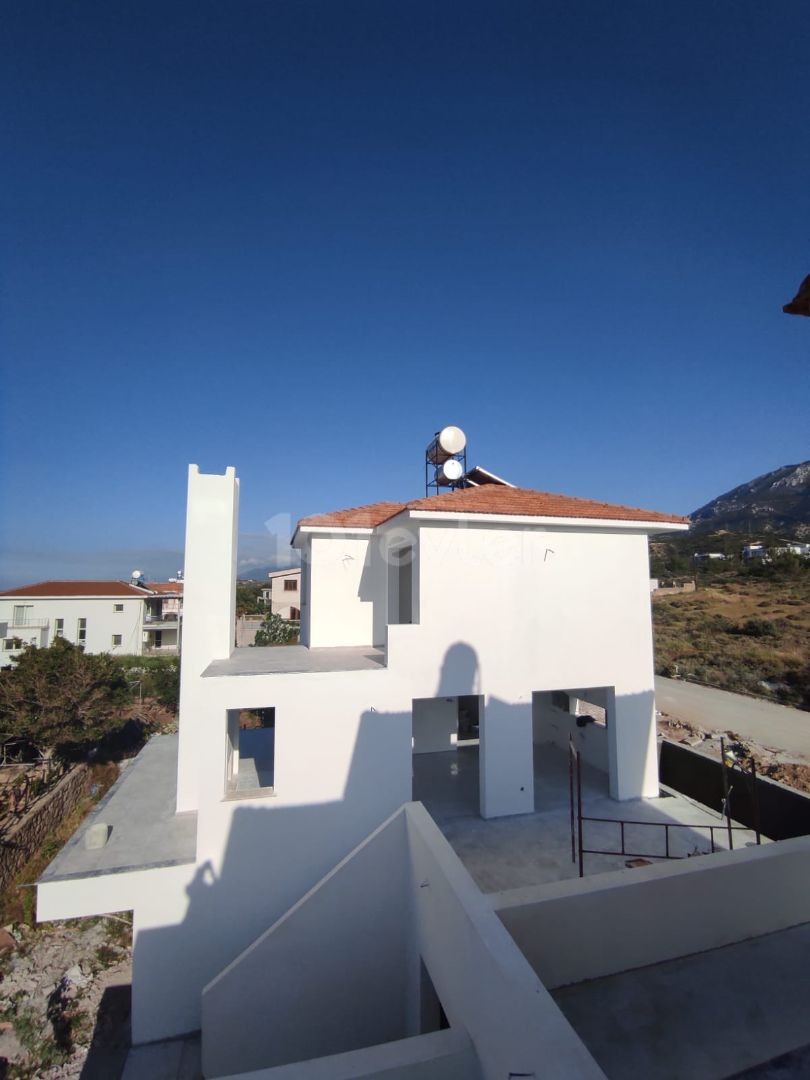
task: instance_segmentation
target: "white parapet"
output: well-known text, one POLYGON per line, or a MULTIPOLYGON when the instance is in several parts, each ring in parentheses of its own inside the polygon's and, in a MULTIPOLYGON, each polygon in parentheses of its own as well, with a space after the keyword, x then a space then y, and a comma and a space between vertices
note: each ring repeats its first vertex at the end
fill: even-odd
POLYGON ((195 718, 203 689, 199 675, 212 660, 229 658, 234 646, 235 598, 239 492, 239 483, 234 467, 228 467, 224 474, 201 474, 197 465, 189 465, 185 557, 183 660, 181 668, 180 709, 180 743, 178 765, 177 808, 179 812, 198 809, 197 789, 199 774, 196 746, 195 718))

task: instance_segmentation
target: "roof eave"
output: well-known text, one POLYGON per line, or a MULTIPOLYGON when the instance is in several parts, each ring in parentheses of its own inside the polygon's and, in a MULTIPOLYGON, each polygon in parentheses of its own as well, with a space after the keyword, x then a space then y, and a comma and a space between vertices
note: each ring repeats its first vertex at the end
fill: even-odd
POLYGON ((374 533, 376 527, 342 526, 325 524, 321 525, 303 525, 299 524, 296 529, 291 539, 291 547, 300 548, 300 538, 307 535, 320 536, 336 534, 343 535, 370 535, 374 533))
POLYGON ((545 515, 525 515, 477 512, 459 512, 436 510, 410 510, 409 515, 412 519, 429 521, 434 520, 442 520, 464 522, 536 525, 545 525, 593 529, 618 528, 629 531, 652 532, 686 531, 690 527, 688 522, 678 521, 656 521, 645 519, 566 517, 545 515))

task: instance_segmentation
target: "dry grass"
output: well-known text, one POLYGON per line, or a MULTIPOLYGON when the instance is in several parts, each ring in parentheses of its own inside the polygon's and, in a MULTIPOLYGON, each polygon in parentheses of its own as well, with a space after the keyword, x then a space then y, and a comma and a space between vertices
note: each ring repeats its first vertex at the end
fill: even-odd
POLYGON ((762 697, 810 710, 810 573, 791 580, 771 580, 744 575, 714 582, 693 593, 656 598, 653 603, 657 673, 667 675, 679 675, 709 685, 762 697))
POLYGON ((60 823, 58 828, 48 836, 37 853, 18 873, 14 882, 0 896, 0 925, 18 922, 24 922, 31 926, 35 925, 34 914, 35 890, 31 887, 94 806, 117 779, 119 772, 117 765, 110 763, 91 765, 91 790, 60 823))

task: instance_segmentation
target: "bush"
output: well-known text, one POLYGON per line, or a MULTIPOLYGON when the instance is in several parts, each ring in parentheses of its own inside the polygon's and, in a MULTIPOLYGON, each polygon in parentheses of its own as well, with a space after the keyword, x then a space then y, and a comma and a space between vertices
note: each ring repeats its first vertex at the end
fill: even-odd
POLYGON ((132 696, 135 700, 139 698, 152 698, 174 712, 178 711, 180 663, 179 658, 154 656, 148 657, 131 656, 123 657, 119 660, 127 675, 132 696))
POLYGON ((277 614, 270 614, 265 618, 256 634, 254 645, 258 647, 292 643, 298 639, 299 631, 298 624, 285 620, 277 614))
POLYGON ((778 630, 774 622, 770 620, 758 617, 754 617, 747 620, 735 630, 736 633, 756 638, 773 637, 778 636, 778 630))

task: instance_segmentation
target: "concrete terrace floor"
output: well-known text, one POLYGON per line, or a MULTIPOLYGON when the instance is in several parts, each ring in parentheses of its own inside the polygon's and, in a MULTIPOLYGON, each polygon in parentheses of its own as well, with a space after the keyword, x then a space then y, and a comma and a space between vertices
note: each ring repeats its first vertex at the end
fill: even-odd
POLYGON ((810 947, 810 923, 743 942, 555 990, 551 995, 610 1080, 716 1080, 737 1075, 744 1069, 747 1077, 807 1077, 805 1067, 810 1061, 806 1048, 810 1034, 807 1000, 808 981, 807 958, 810 947), (781 1063, 775 1060, 785 1054, 790 1056, 781 1063))
MULTIPOLYGON (((535 747, 535 813, 486 821, 479 816, 478 745, 466 745, 450 752, 413 755, 413 799, 421 800, 483 893, 491 893, 578 877, 578 864, 571 859, 571 836, 567 753, 549 744, 535 747)), ((677 855, 710 850, 708 830, 698 828, 699 823, 721 824, 718 814, 675 793, 658 798, 616 802, 609 797, 607 774, 583 764, 582 780, 583 806, 585 816, 632 819, 646 823, 667 822, 694 826, 670 830, 671 851, 677 855)), ((644 824, 626 826, 626 850, 663 858, 665 847, 664 830, 644 824)), ((614 823, 584 823, 584 847, 614 850, 619 846, 620 828, 614 823)), ((585 855, 585 876, 624 868, 628 856, 585 855)), ((734 832, 734 847, 756 842, 752 831, 734 832)), ((716 848, 727 848, 725 834, 715 833, 716 848)))
POLYGON ((45 870, 40 879, 42 883, 91 875, 193 862, 195 858, 197 817, 196 812, 176 814, 176 791, 178 735, 154 736, 125 768, 117 781, 45 870), (101 822, 109 827, 109 838, 105 846, 95 850, 86 850, 83 838, 90 827, 101 822))
POLYGON ((280 673, 314 673, 385 669, 385 649, 370 647, 344 647, 310 648, 296 644, 280 646, 236 648, 228 659, 214 660, 203 672, 203 678, 280 673))

